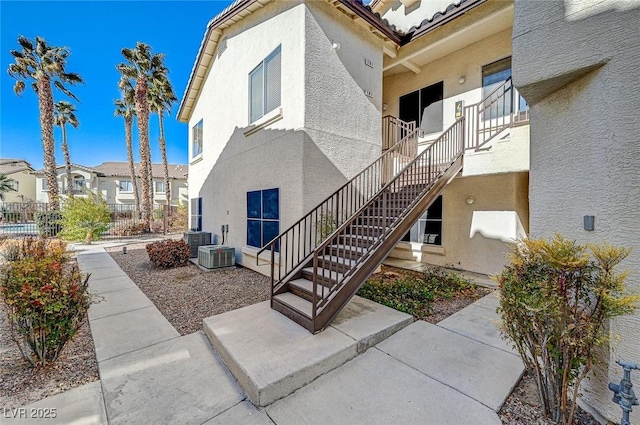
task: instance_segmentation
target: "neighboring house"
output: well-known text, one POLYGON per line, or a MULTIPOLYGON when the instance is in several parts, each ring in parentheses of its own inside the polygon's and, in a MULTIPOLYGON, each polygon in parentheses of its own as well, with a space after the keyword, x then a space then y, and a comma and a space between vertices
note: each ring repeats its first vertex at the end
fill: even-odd
POLYGON ((12 186, 14 190, 6 192, 4 196, 4 202, 26 202, 36 200, 35 182, 36 178, 32 173, 34 170, 29 163, 21 159, 16 159, 0 158, 0 174, 3 174, 13 180, 12 186))
MULTIPOLYGON (((106 202, 111 204, 134 205, 133 187, 127 162, 106 162, 94 167, 88 167, 72 163, 72 182, 67 182, 65 165, 57 167, 60 195, 65 196, 67 184, 71 184, 74 196, 83 196, 89 191, 100 194, 106 202)), ((187 165, 168 164, 171 187, 172 205, 184 204, 188 201, 187 182, 187 165)), ((164 177, 162 164, 152 164, 154 200, 155 205, 166 204, 164 177)), ((39 170, 35 173, 36 200, 40 202, 48 202, 47 183, 43 170, 39 170)), ((140 180, 138 180, 138 190, 141 190, 140 180)), ((136 164, 136 169, 140 164, 136 164)))
POLYGON ((462 113, 468 114, 463 171, 450 183, 391 252, 391 256, 485 273, 496 273, 504 265, 509 243, 528 232, 528 184, 529 156, 528 106, 510 86, 513 2, 468 0, 449 5, 448 1, 379 1, 367 6, 352 0, 326 1, 236 1, 209 23, 177 117, 190 125, 189 194, 193 227, 219 234, 222 224, 230 227, 225 243, 235 247, 239 263, 269 274, 269 266, 256 266, 255 252, 374 161, 403 132, 388 115, 420 127, 418 153, 429 147, 462 113), (477 104, 488 97, 487 111, 479 111, 477 104))
MULTIPOLYGON (((638 114, 640 107, 640 3, 606 0, 597 2, 539 1, 515 0, 516 15, 513 38, 515 83, 531 104, 531 141, 530 224, 532 237, 551 237, 557 232, 580 243, 603 242, 632 248, 634 252, 619 266, 630 272, 627 279, 632 292, 640 293, 640 128, 638 114), (584 222, 584 216, 595 216, 595 221, 592 231, 584 222)), ((600 418, 619 423, 622 410, 611 401, 612 394, 607 387, 607 382, 619 382, 623 371, 614 361, 622 359, 640 363, 640 314, 610 321, 609 328, 611 338, 610 348, 604 355, 604 365, 596 365, 595 372, 583 385, 581 403, 586 405, 600 418)), ((630 423, 640 423, 640 410, 634 406, 630 423)), ((634 372, 631 378, 637 386, 638 375, 634 372)))

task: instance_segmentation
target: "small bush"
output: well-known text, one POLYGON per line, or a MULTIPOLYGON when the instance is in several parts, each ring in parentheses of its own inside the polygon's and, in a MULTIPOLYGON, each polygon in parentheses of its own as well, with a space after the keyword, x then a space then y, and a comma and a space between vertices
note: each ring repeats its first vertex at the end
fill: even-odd
POLYGON ((387 306, 414 316, 419 319, 427 317, 431 314, 430 302, 438 298, 450 298, 456 294, 475 287, 474 283, 457 274, 440 267, 433 267, 428 269, 420 276, 409 275, 389 280, 373 278, 367 281, 358 291, 358 295, 387 306))
POLYGON ((169 224, 169 230, 173 233, 181 233, 187 231, 188 227, 188 208, 186 204, 179 204, 177 208, 173 211, 170 217, 169 224))
POLYGON ((609 338, 604 325, 610 318, 633 313, 639 297, 625 294, 626 273, 618 273, 613 269, 631 253, 628 249, 602 245, 581 246, 558 235, 552 240, 523 240, 514 248, 510 264, 497 277, 501 292, 499 311, 502 319, 501 326, 503 335, 511 340, 525 363, 534 372, 544 412, 556 423, 571 424, 581 383, 598 359, 596 349, 606 344, 609 338))
POLYGON ((34 366, 43 366, 56 360, 63 347, 76 333, 91 302, 91 298, 87 290, 88 275, 82 275, 76 264, 71 263, 65 244, 55 243, 42 239, 28 239, 22 243, 14 259, 5 265, 0 284, 3 300, 8 307, 8 319, 12 337, 17 344, 23 356, 34 366))
POLYGON ((62 211, 62 221, 63 228, 60 233, 60 237, 66 240, 80 241, 84 240, 88 245, 94 240, 98 240, 102 234, 108 230, 111 220, 111 211, 108 205, 102 198, 91 193, 88 193, 88 197, 70 197, 64 205, 62 211))
POLYGON ((136 220, 121 220, 114 224, 111 230, 111 234, 118 236, 128 236, 137 235, 141 234, 145 232, 146 226, 143 222, 136 220))
POLYGON ((150 260, 154 267, 165 269, 188 265, 190 255, 190 250, 189 245, 182 240, 166 240, 152 243, 147 245, 146 248, 150 260))
POLYGON ((45 211, 36 213, 34 218, 37 226, 38 232, 41 236, 52 237, 56 237, 61 230, 62 230, 62 226, 61 222, 62 218, 62 214, 57 211, 45 211))

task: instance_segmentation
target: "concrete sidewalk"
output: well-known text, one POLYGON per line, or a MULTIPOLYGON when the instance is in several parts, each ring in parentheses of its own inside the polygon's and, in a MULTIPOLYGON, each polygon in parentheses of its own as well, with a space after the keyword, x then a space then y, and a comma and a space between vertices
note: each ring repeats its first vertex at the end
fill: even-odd
MULTIPOLYGON (((82 271, 91 273, 90 290, 104 297, 104 301, 91 307, 89 315, 101 380, 26 406, 28 413, 30 408, 57 408, 56 419, 2 419, 2 424, 71 424, 258 424, 387 424, 391 423, 458 424, 500 424, 497 412, 524 370, 520 360, 499 337, 496 325, 497 296, 491 294, 436 325, 415 322, 330 372, 324 374, 292 394, 262 409, 253 406, 202 332, 181 336, 99 245, 78 252, 78 262, 82 271)), ((234 332, 227 322, 226 332, 234 332)))

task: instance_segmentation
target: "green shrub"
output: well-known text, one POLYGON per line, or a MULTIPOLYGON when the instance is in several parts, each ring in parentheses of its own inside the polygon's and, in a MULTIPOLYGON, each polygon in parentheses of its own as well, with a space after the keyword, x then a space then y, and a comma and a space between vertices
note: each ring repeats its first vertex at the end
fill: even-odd
POLYGON ((419 276, 415 276, 411 274, 393 279, 376 278, 370 279, 359 289, 358 295, 387 306, 414 316, 419 319, 425 318, 431 314, 430 302, 438 298, 449 298, 456 294, 475 287, 474 283, 457 274, 440 267, 431 267, 419 276))
POLYGON ((618 273, 613 269, 631 253, 628 249, 602 245, 581 246, 558 235, 552 240, 523 240, 515 247, 510 259, 511 263, 496 277, 501 289, 500 309, 502 334, 511 340, 525 363, 534 373, 545 414, 550 415, 554 423, 571 424, 581 382, 598 359, 596 349, 608 343, 608 335, 604 327, 608 319, 634 312, 639 296, 625 294, 626 273, 618 273))
POLYGON ((62 214, 57 211, 45 211, 36 213, 34 218, 40 235, 50 237, 56 237, 61 230, 62 230, 62 226, 61 222, 62 218, 62 214))
POLYGON ((190 255, 190 250, 189 245, 182 240, 165 240, 152 243, 147 245, 146 248, 149 258, 154 267, 165 269, 188 265, 190 255))
POLYGON ((108 230, 111 219, 111 211, 108 205, 102 198, 89 192, 88 197, 70 197, 63 206, 62 213, 62 230, 59 235, 63 239, 67 240, 80 241, 84 240, 85 243, 91 244, 93 240, 98 240, 102 234, 108 230))
POLYGON ((91 302, 87 289, 88 275, 82 275, 75 264, 70 263, 65 244, 55 243, 48 240, 28 239, 20 245, 20 252, 13 261, 8 262, 4 267, 0 284, 3 300, 8 307, 8 319, 12 338, 17 344, 23 356, 34 366, 43 366, 56 360, 63 347, 76 333, 91 302))

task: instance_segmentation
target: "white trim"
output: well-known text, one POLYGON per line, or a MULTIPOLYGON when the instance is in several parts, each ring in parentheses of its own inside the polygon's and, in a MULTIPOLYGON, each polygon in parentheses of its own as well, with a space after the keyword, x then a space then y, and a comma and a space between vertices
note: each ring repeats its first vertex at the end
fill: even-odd
POLYGON ((200 154, 193 158, 189 164, 192 165, 193 165, 203 160, 203 155, 201 152, 200 154))
POLYGON ((396 245, 395 249, 403 250, 404 251, 419 252, 423 254, 446 256, 446 252, 444 246, 435 245, 418 243, 419 242, 411 242, 401 241, 396 245))
POLYGON ((249 136, 270 125, 282 119, 283 119, 283 111, 282 106, 268 113, 254 123, 245 130, 244 133, 245 136, 249 136))
MULTIPOLYGON (((243 246, 241 249, 242 254, 246 255, 253 258, 256 258, 258 252, 261 248, 254 247, 250 246, 243 246)), ((269 265, 271 260, 271 251, 265 251, 259 255, 259 259, 265 262, 257 265, 260 266, 269 265)), ((274 255, 274 260, 275 264, 279 264, 279 255, 280 255, 277 251, 274 255)))

